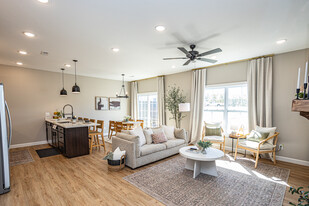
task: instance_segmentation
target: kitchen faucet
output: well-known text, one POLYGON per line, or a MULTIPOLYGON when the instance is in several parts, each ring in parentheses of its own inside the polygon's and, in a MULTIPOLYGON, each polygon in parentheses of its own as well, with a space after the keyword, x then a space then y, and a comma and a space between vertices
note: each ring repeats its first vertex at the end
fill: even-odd
POLYGON ((64 104, 63 111, 63 118, 65 118, 65 115, 72 115, 72 120, 73 118, 73 106, 70 104, 66 104, 65 106, 64 104), (71 108, 71 113, 65 113, 65 108, 68 106, 72 107, 71 108))

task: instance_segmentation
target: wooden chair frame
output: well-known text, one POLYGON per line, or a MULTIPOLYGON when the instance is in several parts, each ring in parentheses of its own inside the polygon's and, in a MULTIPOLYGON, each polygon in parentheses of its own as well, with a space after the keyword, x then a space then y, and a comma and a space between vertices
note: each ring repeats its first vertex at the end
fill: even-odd
MULTIPOLYGON (((219 144, 220 146, 220 150, 222 150, 225 154, 225 138, 226 140, 224 131, 221 126, 221 134, 223 138, 223 142, 219 141, 210 141, 208 142, 219 144)), ((204 139, 206 132, 205 125, 203 128, 202 137, 202 141, 204 141, 204 139)))
MULTIPOLYGON (((277 142, 279 133, 277 132, 276 131, 274 135, 267 138, 259 142, 258 147, 257 149, 250 148, 242 146, 238 144, 240 139, 238 136, 237 141, 236 148, 234 158, 236 161, 237 155, 238 148, 239 148, 250 151, 251 152, 255 155, 256 155, 255 168, 257 168, 258 161, 259 159, 259 155, 265 153, 272 153, 273 155, 273 159, 275 166, 276 164, 276 146, 277 142), (260 150, 261 145, 262 145, 269 140, 272 140, 270 139, 274 139, 274 144, 273 144, 275 147, 273 149, 269 150, 260 150)), ((250 134, 246 134, 245 136, 249 135, 250 134)))
POLYGON ((92 153, 93 146, 94 147, 98 147, 100 149, 101 146, 105 147, 104 148, 104 150, 106 150, 104 138, 103 132, 104 130, 104 121, 100 120, 99 120, 96 122, 100 125, 96 126, 96 130, 95 131, 91 131, 89 132, 90 140, 90 153, 92 153), (101 136, 102 140, 102 145, 100 142, 99 136, 101 136), (101 129, 101 131, 98 130, 101 129))
POLYGON ((113 134, 114 132, 116 135, 116 121, 109 121, 109 126, 108 139, 111 139, 111 137, 113 134))

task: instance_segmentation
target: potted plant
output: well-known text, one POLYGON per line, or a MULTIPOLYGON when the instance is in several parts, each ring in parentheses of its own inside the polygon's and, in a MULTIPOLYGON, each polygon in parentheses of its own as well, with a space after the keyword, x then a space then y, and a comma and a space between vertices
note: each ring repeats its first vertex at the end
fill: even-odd
POLYGON ((131 116, 124 116, 124 121, 127 122, 131 119, 131 116))
POLYGON ((186 116, 179 112, 179 104, 181 103, 185 103, 186 101, 186 97, 182 94, 182 90, 179 89, 181 88, 174 86, 170 87, 166 94, 165 99, 166 108, 171 112, 172 116, 170 119, 174 119, 175 120, 176 128, 180 128, 180 124, 181 120, 186 116))
POLYGON ((206 154, 207 153, 206 150, 207 148, 211 147, 212 143, 209 141, 204 141, 200 140, 197 144, 200 149, 202 154, 206 154))

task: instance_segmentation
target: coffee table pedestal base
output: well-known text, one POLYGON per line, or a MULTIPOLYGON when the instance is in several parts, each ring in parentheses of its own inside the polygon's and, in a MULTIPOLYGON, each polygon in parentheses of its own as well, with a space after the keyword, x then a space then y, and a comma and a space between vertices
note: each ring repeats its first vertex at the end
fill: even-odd
POLYGON ((195 178, 201 173, 206 174, 217 177, 218 175, 215 161, 201 161, 189 159, 186 159, 186 163, 185 168, 189 170, 193 170, 193 178, 195 178))

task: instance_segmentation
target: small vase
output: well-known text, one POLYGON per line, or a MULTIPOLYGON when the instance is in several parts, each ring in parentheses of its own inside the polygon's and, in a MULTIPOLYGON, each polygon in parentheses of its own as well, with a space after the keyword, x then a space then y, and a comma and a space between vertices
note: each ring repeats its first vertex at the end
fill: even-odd
POLYGON ((207 148, 202 148, 201 153, 203 154, 207 154, 206 149, 207 148))

